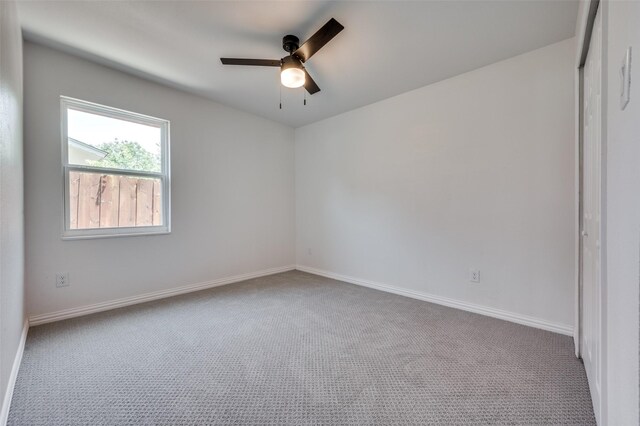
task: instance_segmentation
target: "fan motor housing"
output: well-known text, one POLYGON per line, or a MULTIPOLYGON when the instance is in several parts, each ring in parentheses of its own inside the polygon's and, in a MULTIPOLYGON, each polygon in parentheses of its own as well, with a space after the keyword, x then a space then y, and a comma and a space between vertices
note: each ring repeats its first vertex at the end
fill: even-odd
POLYGON ((296 57, 292 55, 282 58, 282 62, 281 69, 283 71, 289 68, 295 68, 304 69, 302 64, 300 60, 296 57))
POLYGON ((287 35, 283 37, 283 49, 289 53, 292 53, 299 48, 299 38, 293 35, 287 35))

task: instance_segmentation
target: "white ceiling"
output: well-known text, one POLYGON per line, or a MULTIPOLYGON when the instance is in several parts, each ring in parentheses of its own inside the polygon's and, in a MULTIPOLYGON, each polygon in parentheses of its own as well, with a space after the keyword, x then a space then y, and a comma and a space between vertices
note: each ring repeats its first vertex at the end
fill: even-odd
POLYGON ((27 39, 60 48, 135 74, 199 94, 221 103, 297 127, 411 90, 573 36, 577 10, 577 0, 499 1, 353 1, 349 2, 267 1, 90 1, 25 1, 20 3, 20 14, 27 39), (307 106, 303 106, 303 90, 282 88, 283 110, 279 109, 279 74, 277 68, 222 66, 219 57, 280 58, 286 55, 281 46, 282 35, 292 33, 304 41, 332 16, 346 27, 339 35, 307 62, 307 68, 322 90, 308 99, 307 106))

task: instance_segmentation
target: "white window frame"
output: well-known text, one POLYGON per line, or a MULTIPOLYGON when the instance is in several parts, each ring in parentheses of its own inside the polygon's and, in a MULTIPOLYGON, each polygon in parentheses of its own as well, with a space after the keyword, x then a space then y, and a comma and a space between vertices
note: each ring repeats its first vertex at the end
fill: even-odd
POLYGON ((64 180, 63 203, 63 226, 62 239, 68 240, 145 235, 169 234, 171 231, 170 200, 170 124, 168 120, 161 119, 73 98, 61 96, 60 100, 61 112, 62 164, 64 180), (70 229, 70 214, 69 207, 70 193, 69 171, 122 175, 137 177, 161 179, 162 192, 162 225, 149 226, 82 229, 70 229), (160 128, 161 132, 161 172, 150 172, 69 164, 68 149, 68 126, 67 114, 68 108, 84 112, 160 128))

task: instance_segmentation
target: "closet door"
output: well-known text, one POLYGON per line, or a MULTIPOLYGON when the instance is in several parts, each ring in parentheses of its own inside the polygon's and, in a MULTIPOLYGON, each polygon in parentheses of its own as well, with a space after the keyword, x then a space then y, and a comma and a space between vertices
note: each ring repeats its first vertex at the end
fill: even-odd
POLYGON ((592 396, 596 418, 600 425, 601 363, 602 326, 601 321, 602 290, 601 285, 601 247, 600 243, 601 227, 601 166, 602 162, 601 107, 602 45, 602 25, 601 10, 598 10, 595 21, 584 71, 584 104, 583 159, 583 185, 582 252, 582 291, 581 352, 592 396))

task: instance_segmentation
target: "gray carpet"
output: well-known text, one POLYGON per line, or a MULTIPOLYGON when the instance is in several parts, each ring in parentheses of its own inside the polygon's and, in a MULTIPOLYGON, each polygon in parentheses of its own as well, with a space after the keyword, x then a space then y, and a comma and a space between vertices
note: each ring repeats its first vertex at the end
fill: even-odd
POLYGON ((568 337, 294 271, 127 308, 36 327, 30 330, 9 416, 9 425, 196 425, 219 424, 275 425, 333 424, 384 425, 595 425, 585 373, 582 364, 574 357, 572 340, 568 337))

